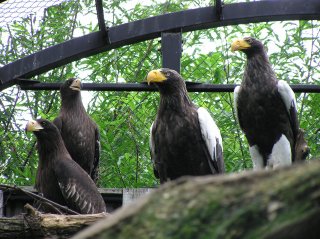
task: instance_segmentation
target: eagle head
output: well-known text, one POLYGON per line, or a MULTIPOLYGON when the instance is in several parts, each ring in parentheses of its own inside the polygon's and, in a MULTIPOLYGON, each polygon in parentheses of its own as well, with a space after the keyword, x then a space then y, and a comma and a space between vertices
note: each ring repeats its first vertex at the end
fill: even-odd
POLYGON ((246 55, 250 55, 254 53, 264 52, 264 47, 262 43, 258 40, 254 38, 250 37, 245 37, 243 38, 234 40, 231 45, 231 51, 241 51, 245 53, 246 55))
POLYGON ((180 74, 174 70, 167 68, 160 68, 162 69, 153 70, 149 72, 147 76, 147 80, 148 84, 153 83, 157 84, 156 85, 159 89, 160 93, 169 93, 167 94, 177 93, 181 91, 186 93, 186 87, 185 82, 180 74))
POLYGON ((58 129, 57 128, 53 123, 48 120, 44 119, 38 119, 36 120, 31 120, 27 122, 25 129, 26 132, 32 132, 38 137, 47 137, 51 135, 60 134, 58 129))
POLYGON ((71 78, 67 80, 62 85, 60 89, 61 95, 71 95, 78 94, 81 90, 82 86, 81 79, 71 78))
POLYGON ((180 74, 174 70, 167 68, 160 68, 162 69, 153 70, 149 72, 147 76, 147 80, 148 84, 153 83, 164 83, 168 81, 179 81, 183 80, 180 74))

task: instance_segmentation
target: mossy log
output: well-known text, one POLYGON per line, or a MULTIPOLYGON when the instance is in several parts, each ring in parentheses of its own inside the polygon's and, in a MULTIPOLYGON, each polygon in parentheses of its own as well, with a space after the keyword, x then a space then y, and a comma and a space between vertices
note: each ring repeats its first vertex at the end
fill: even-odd
POLYGON ((93 238, 97 239, 150 238, 175 238, 179 239, 210 238, 247 238, 271 239, 284 238, 320 238, 320 162, 316 161, 273 171, 246 172, 231 175, 206 177, 184 178, 175 182, 168 183, 134 203, 121 208, 110 217, 102 220, 72 237, 74 239, 84 239, 93 238))
POLYGON ((107 216, 106 213, 95 214, 81 215, 69 215, 47 214, 43 214, 37 211, 31 206, 27 204, 25 207, 27 209, 27 213, 18 217, 14 217, 8 218, 4 217, 0 218, 0 238, 3 239, 26 238, 24 239, 51 238, 70 238, 74 234, 82 229, 107 216))

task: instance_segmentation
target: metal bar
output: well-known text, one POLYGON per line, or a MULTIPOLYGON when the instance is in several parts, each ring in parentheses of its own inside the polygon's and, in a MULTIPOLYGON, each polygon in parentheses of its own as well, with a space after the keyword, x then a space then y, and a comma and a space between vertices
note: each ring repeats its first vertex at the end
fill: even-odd
POLYGON ((103 5, 102 0, 95 0, 96 6, 97 15, 99 28, 101 32, 105 35, 107 35, 107 28, 105 22, 103 9, 103 5))
POLYGON ((102 33, 100 32, 95 32, 84 36, 73 39, 65 42, 48 48, 44 50, 25 57, 7 65, 3 66, 0 70, 0 90, 10 86, 16 83, 15 79, 22 77, 23 78, 31 78, 31 77, 45 72, 49 70, 71 62, 77 59, 80 59, 89 55, 93 55, 104 50, 107 47, 106 42, 102 33))
POLYGON ((220 20, 222 20, 223 16, 222 18, 223 15, 222 14, 222 1, 220 0, 215 0, 215 6, 217 18, 220 20))
POLYGON ((108 37, 109 41, 105 40, 102 32, 96 32, 58 44, 13 62, 0 68, 0 90, 8 87, 16 83, 15 79, 20 77, 25 78, 30 78, 34 76, 63 65, 98 53, 134 43, 158 37, 160 36, 161 32, 180 29, 184 32, 222 26, 255 22, 285 20, 312 19, 320 19, 320 0, 283 0, 281 1, 267 1, 247 2, 231 4, 225 4, 223 7, 223 20, 218 19, 216 14, 215 7, 207 7, 171 13, 132 22, 112 27, 108 29, 108 37))
POLYGON ((281 1, 267 1, 247 2, 231 4, 224 4, 223 11, 224 18, 222 22, 218 19, 215 11, 215 7, 208 7, 193 9, 171 13, 140 20, 110 28, 110 34, 111 44, 118 42, 122 44, 129 44, 161 36, 161 32, 181 29, 184 32, 228 25, 232 25, 253 22, 285 20, 312 19, 320 19, 320 1, 316 0, 308 0, 307 2, 303 0, 283 0, 281 1))
MULTIPOLYGON (((83 83, 83 87, 82 90, 89 91, 139 91, 143 92, 152 91, 157 91, 157 88, 153 85, 148 85, 145 83, 83 83)), ((189 92, 233 92, 237 84, 210 84, 204 83, 186 82, 187 88, 189 92)), ((21 90, 59 90, 62 83, 36 83, 34 84, 21 85, 21 90)), ((299 93, 305 92, 308 93, 320 93, 320 85, 310 85, 298 84, 290 85, 294 92, 299 93)))
POLYGON ((168 68, 173 69, 180 73, 181 58, 182 50, 182 36, 181 31, 179 32, 162 32, 161 35, 161 43, 162 63, 162 67, 164 68, 168 68))

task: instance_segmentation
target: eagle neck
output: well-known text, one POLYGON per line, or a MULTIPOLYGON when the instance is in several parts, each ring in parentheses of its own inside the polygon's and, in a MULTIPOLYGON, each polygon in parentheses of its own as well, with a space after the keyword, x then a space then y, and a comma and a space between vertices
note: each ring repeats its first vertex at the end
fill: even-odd
POLYGON ((53 134, 50 135, 46 135, 42 137, 38 137, 38 143, 37 141, 38 147, 38 151, 40 160, 39 161, 39 167, 41 167, 45 165, 51 165, 54 163, 53 159, 60 159, 59 155, 65 155, 69 154, 64 144, 61 136, 59 132, 58 131, 53 134))
POLYGON ((66 112, 71 113, 72 111, 72 114, 76 113, 77 115, 81 115, 84 111, 85 113, 85 109, 82 102, 81 95, 79 92, 78 94, 77 94, 73 96, 66 97, 62 97, 62 105, 61 109, 62 109, 66 112))
POLYGON ((160 94, 160 105, 163 106, 159 108, 159 112, 161 115, 162 111, 172 110, 170 111, 181 112, 183 113, 185 110, 191 108, 189 107, 194 105, 193 104, 189 97, 187 93, 187 91, 181 91, 181 90, 174 93, 164 95, 160 94))
POLYGON ((276 82, 276 77, 274 72, 269 61, 268 57, 265 52, 258 52, 260 53, 249 55, 248 54, 247 62, 244 74, 244 78, 243 85, 250 87, 250 86, 257 85, 261 86, 262 85, 267 85, 271 83, 273 86, 273 82, 276 82))

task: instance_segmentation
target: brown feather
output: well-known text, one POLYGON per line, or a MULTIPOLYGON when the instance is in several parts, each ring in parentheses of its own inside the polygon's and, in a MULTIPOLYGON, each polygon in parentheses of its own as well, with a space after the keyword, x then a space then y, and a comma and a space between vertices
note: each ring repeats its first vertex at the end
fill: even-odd
POLYGON ((65 205, 80 213, 96 213, 105 212, 106 210, 105 204, 95 184, 87 173, 74 161, 72 159, 65 146, 57 127, 49 121, 40 119, 36 121, 43 126, 43 130, 34 132, 37 138, 39 158, 39 164, 36 181, 36 187, 45 197, 62 205, 65 205))
POLYGON ((73 90, 70 86, 75 79, 71 78, 62 85, 60 90, 61 96, 61 107, 59 115, 54 121, 55 125, 59 128, 66 147, 72 158, 74 160, 91 176, 95 183, 97 183, 99 166, 100 149, 99 142, 100 138, 99 134, 99 130, 96 124, 89 116, 85 110, 81 98, 81 91, 73 90))
POLYGON ((222 152, 222 148, 217 147, 221 152, 216 152, 220 157, 217 162, 211 158, 207 147, 202 136, 197 110, 199 108, 193 104, 188 95, 184 80, 177 72, 169 69, 160 69, 168 78, 167 80, 156 84, 160 92, 160 103, 155 121, 154 121, 151 132, 151 149, 152 159, 154 164, 155 174, 160 177, 160 182, 163 183, 169 180, 173 180, 184 175, 204 175, 220 173, 224 171, 224 166, 222 152), (213 162, 214 165, 209 165, 213 162))

